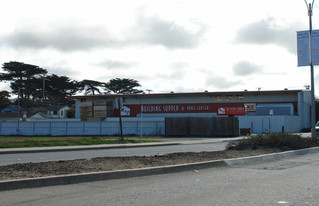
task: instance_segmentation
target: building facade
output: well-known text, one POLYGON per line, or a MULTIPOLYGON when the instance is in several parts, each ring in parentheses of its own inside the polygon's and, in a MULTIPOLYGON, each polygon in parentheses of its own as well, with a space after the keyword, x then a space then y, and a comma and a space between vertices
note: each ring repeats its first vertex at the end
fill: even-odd
POLYGON ((310 128, 310 123, 311 95, 309 90, 282 90, 278 91, 246 91, 183 93, 136 94, 132 94, 118 95, 114 94, 83 96, 72 96, 76 101, 76 117, 84 121, 102 121, 108 118, 115 117, 119 117, 119 104, 121 109, 121 115, 123 118, 128 117, 204 117, 220 117, 235 116, 239 118, 239 124, 240 128, 250 128, 253 133, 275 132, 284 130, 291 132, 298 132, 305 128, 310 128))

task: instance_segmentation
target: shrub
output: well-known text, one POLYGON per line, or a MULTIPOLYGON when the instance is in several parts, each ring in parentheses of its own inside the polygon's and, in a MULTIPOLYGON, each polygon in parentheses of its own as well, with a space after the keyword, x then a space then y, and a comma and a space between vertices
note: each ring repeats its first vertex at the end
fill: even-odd
POLYGON ((270 148, 275 148, 283 150, 290 150, 301 149, 316 146, 318 146, 318 142, 310 138, 303 138, 299 135, 292 134, 288 133, 268 133, 270 134, 265 134, 253 136, 251 136, 248 138, 237 141, 231 142, 226 146, 226 150, 242 150, 249 149, 270 148))
POLYGON ((300 131, 303 132, 311 132, 311 128, 304 128, 300 131))
POLYGON ((244 136, 248 135, 251 135, 251 131, 250 128, 241 128, 240 131, 240 135, 246 135, 244 136))

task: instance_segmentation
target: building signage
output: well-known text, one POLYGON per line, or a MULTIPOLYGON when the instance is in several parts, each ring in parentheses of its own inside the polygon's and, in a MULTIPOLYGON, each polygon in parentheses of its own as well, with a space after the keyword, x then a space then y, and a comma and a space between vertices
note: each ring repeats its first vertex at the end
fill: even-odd
POLYGON ((146 104, 141 106, 142 112, 143 113, 197 113, 210 112, 211 109, 210 108, 209 104, 151 104, 146 104))
POLYGON ((312 40, 311 38, 312 42, 312 64, 315 65, 319 65, 319 30, 313 30, 312 33, 312 40))
POLYGON ((217 114, 220 115, 245 115, 245 107, 219 107, 217 111, 217 114))
MULTIPOLYGON (((256 112, 256 103, 173 103, 169 104, 127 104, 122 106, 121 115, 124 117, 135 117, 139 115, 148 114, 168 114, 166 113, 175 114, 186 114, 184 115, 199 113, 205 113, 210 115, 208 116, 216 115, 214 114, 221 115, 244 115, 248 112, 256 112)), ((118 109, 114 109, 113 114, 118 117, 118 109)), ((297 102, 291 102, 292 104, 297 105, 297 102)), ((104 110, 104 112, 104 117, 106 114, 104 110)))
MULTIPOLYGON (((300 31, 298 32, 297 33, 297 50, 298 62, 298 66, 309 66, 310 64, 310 50, 309 31, 300 31)), ((319 30, 312 30, 311 39, 312 60, 312 64, 315 65, 319 65, 319 30)))
POLYGON ((256 103, 247 103, 249 104, 245 104, 246 113, 247 112, 256 112, 256 103))
POLYGON ((123 106, 123 108, 121 108, 121 116, 130 116, 130 108, 126 106, 123 106))
POLYGON ((219 108, 218 109, 218 113, 217 111, 218 115, 226 115, 226 108, 221 107, 219 108))

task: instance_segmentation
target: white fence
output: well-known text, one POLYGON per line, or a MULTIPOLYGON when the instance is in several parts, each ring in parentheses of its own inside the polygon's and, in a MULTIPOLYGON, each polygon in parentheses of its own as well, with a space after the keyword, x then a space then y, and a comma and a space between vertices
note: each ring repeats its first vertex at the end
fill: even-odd
MULTIPOLYGON (((56 136, 65 135, 69 136, 78 135, 119 135, 120 133, 119 118, 109 118, 104 121, 95 122, 79 121, 36 121, 30 122, 4 121, 0 122, 0 135, 26 135, 30 136, 49 135, 56 136)), ((165 118, 122 118, 123 132, 124 135, 165 135, 165 118)))

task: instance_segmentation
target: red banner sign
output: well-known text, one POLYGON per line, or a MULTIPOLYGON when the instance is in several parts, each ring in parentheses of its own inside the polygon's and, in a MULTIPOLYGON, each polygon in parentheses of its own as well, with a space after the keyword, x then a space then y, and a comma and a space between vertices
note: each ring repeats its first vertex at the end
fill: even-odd
MULTIPOLYGON (((136 104, 132 105, 124 105, 126 111, 122 111, 122 116, 130 116, 134 117, 140 114, 142 114, 159 113, 157 114, 166 113, 216 113, 219 115, 245 115, 245 108, 243 104, 228 104, 223 108, 221 104, 211 103, 187 103, 183 104, 179 103, 174 103, 170 104, 144 104, 140 105, 136 104)), ((118 111, 113 113, 117 116, 118 111)))
POLYGON ((246 109, 246 112, 255 112, 256 110, 256 103, 248 103, 244 105, 246 109))
POLYGON ((220 115, 245 115, 245 107, 218 107, 217 114, 220 115))

